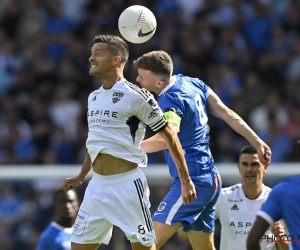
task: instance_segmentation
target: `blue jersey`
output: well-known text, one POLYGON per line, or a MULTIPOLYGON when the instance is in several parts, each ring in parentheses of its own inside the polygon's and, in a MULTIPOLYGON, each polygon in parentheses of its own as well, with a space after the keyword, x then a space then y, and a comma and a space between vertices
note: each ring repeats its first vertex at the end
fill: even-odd
POLYGON ((64 228, 56 223, 57 222, 52 222, 42 233, 39 240, 36 250, 71 250, 71 244, 72 228, 64 228))
MULTIPOLYGON (((207 98, 212 91, 204 82, 196 78, 184 77, 186 76, 178 75, 172 77, 177 79, 169 84, 158 97, 158 103, 164 113, 165 112, 171 110, 175 111, 181 118, 180 129, 178 136, 185 154, 185 160, 186 160, 190 176, 198 176, 210 172, 214 165, 214 163, 209 146, 209 129, 207 111, 207 98)), ((178 177, 178 173, 175 165, 168 150, 165 150, 165 155, 169 168, 170 175, 173 177, 178 177)))
POLYGON ((263 218, 272 226, 276 221, 282 219, 284 220, 288 230, 287 234, 288 236, 288 240, 292 240, 289 243, 289 249, 296 250, 300 250, 300 200, 299 190, 300 182, 300 174, 295 176, 289 177, 284 180, 274 187, 269 196, 267 200, 261 209, 258 213, 259 216, 263 218))

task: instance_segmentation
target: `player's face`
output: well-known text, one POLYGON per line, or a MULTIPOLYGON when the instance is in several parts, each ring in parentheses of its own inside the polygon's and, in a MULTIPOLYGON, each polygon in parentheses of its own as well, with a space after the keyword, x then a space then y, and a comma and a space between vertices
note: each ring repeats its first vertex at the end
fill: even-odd
POLYGON ((240 173, 242 177, 243 183, 247 185, 257 185, 260 183, 262 183, 263 175, 266 171, 266 168, 260 162, 257 154, 242 154, 240 157, 238 168, 240 173))
POLYGON ((75 218, 79 208, 79 205, 76 193, 72 190, 69 191, 64 193, 60 193, 57 198, 55 204, 56 211, 59 217, 64 218, 75 218))
POLYGON ((158 94, 158 84, 159 80, 157 78, 151 71, 142 69, 138 69, 138 75, 136 79, 137 83, 138 81, 142 87, 150 91, 152 91, 158 94))
POLYGON ((91 66, 89 73, 93 76, 100 77, 104 75, 112 69, 113 63, 112 65, 113 58, 107 49, 107 44, 105 43, 97 43, 95 44, 94 44, 91 50, 91 55, 89 59, 91 66))

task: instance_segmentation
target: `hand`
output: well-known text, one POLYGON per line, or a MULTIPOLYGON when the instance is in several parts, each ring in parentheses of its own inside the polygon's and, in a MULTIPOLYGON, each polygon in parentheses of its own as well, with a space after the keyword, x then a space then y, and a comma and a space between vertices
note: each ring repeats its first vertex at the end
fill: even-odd
POLYGON ((270 164, 271 160, 271 154, 272 156, 271 150, 266 144, 262 142, 259 146, 259 147, 255 148, 257 149, 258 156, 260 161, 264 166, 268 166, 270 164))
POLYGON ((182 199, 184 204, 188 204, 197 198, 196 193, 195 187, 192 181, 190 179, 189 181, 181 185, 182 195, 182 199))
POLYGON ((275 223, 271 228, 271 232, 274 233, 272 234, 276 236, 277 235, 283 235, 285 232, 283 225, 279 222, 281 221, 279 221, 275 222, 275 223))
POLYGON ((78 176, 76 177, 74 177, 66 178, 61 186, 61 189, 65 191, 71 190, 72 188, 76 188, 80 186, 83 182, 84 180, 78 176))

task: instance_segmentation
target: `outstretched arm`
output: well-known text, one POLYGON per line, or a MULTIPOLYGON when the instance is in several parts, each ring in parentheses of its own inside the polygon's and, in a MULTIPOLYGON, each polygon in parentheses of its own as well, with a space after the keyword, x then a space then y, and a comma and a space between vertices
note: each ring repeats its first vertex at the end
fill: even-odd
POLYGON ((181 183, 182 193, 182 197, 184 204, 187 204, 196 199, 196 191, 193 183, 191 180, 186 163, 181 145, 177 136, 172 129, 170 123, 166 128, 158 133, 164 140, 166 143, 172 158, 176 166, 179 176, 181 183))
POLYGON ((65 191, 67 191, 73 188, 75 188, 81 185, 86 178, 91 168, 91 159, 89 154, 87 153, 83 164, 80 172, 77 177, 74 177, 66 178, 61 186, 61 190, 62 189, 65 191))
POLYGON ((262 164, 269 165, 271 160, 271 151, 267 144, 263 142, 251 128, 247 124, 240 116, 226 106, 215 93, 212 92, 207 99, 209 108, 209 112, 213 115, 224 120, 231 128, 244 137, 255 147, 258 153, 259 158, 262 164))

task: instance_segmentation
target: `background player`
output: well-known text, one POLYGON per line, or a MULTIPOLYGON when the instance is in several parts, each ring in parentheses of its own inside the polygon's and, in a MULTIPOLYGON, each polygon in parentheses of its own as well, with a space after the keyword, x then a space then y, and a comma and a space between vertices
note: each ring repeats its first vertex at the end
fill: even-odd
POLYGON ((257 216, 253 226, 248 236, 247 243, 247 250, 259 250, 259 244, 260 240, 266 229, 276 221, 283 219, 287 227, 288 235, 284 236, 280 239, 276 236, 276 240, 282 240, 285 241, 287 236, 289 249, 294 250, 300 250, 300 240, 299 242, 300 229, 299 224, 300 226, 300 198, 299 191, 300 175, 287 178, 275 186, 271 192, 267 200, 261 209, 257 214, 257 216))
POLYGON ((201 249, 214 249, 213 237, 214 225, 214 214, 215 206, 221 187, 220 175, 214 165, 214 161, 209 148, 209 131, 207 109, 214 115, 226 121, 234 130, 242 135, 256 148, 260 161, 265 165, 270 164, 271 150, 237 114, 224 105, 217 95, 201 80, 180 75, 172 76, 173 66, 170 56, 165 51, 151 51, 134 61, 134 65, 138 70, 137 81, 145 88, 156 93, 158 97, 158 102, 173 130, 177 134, 183 148, 190 175, 196 187, 198 199, 186 206, 182 203, 178 175, 168 147, 160 135, 156 135, 142 142, 141 147, 148 153, 154 152, 165 149, 165 154, 171 176, 174 177, 171 189, 161 203, 153 216, 155 230, 157 237, 157 244, 159 249, 182 225, 184 231, 188 231, 190 241, 194 250, 201 249))
MULTIPOLYGON (((239 155, 238 168, 243 182, 226 188, 222 188, 220 196, 216 204, 215 219, 219 219, 222 227, 221 230, 221 239, 220 250, 241 250, 246 249, 246 245, 247 237, 254 222, 256 214, 268 197, 271 189, 263 184, 263 177, 269 167, 261 164, 258 158, 257 151, 251 144, 242 148, 239 155)), ((286 242, 271 242, 275 235, 284 235, 284 226, 278 221, 270 228, 272 229, 266 231, 260 242, 261 249, 285 250, 288 249, 286 242)), ((182 232, 179 229, 179 235, 182 237, 187 237, 187 234, 182 232)))
POLYGON ((70 190, 66 192, 62 190, 57 190, 54 194, 53 199, 55 214, 54 220, 50 224, 42 233, 39 240, 37 245, 36 250, 49 250, 47 249, 56 250, 71 250, 71 243, 72 227, 74 223, 79 207, 79 203, 77 195, 74 190, 70 190))
POLYGON ((93 176, 87 187, 72 233, 72 250, 93 250, 98 248, 101 243, 108 244, 112 233, 113 225, 119 227, 125 234, 131 243, 132 249, 137 250, 155 249, 155 235, 150 214, 149 190, 146 178, 142 171, 138 168, 138 164, 145 167, 147 160, 147 156, 140 148, 140 142, 144 138, 146 124, 165 139, 178 168, 182 184, 182 196, 185 204, 193 201, 196 197, 195 189, 188 172, 179 140, 174 134, 153 96, 146 90, 140 88, 126 80, 123 75, 124 66, 127 61, 129 53, 127 44, 118 36, 102 35, 95 37, 89 60, 91 64, 90 75, 97 77, 101 80, 102 86, 90 94, 88 98, 88 123, 89 131, 86 144, 88 152, 78 177, 67 178, 61 186, 65 190, 80 186, 85 179, 92 165, 93 168, 93 176))

